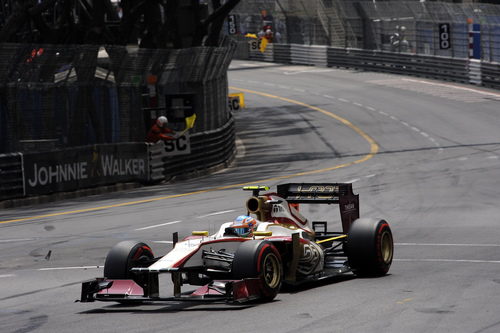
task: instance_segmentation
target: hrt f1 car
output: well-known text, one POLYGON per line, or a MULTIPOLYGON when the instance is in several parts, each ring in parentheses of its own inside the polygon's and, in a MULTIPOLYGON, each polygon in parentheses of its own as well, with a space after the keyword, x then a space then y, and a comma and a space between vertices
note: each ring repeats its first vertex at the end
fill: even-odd
POLYGON ((254 193, 246 202, 247 213, 256 224, 251 223, 249 233, 243 236, 232 222, 224 223, 215 234, 209 235, 207 231, 193 231, 191 235, 178 242, 178 235, 174 232, 174 248, 164 256, 155 257, 150 247, 143 242, 123 241, 114 246, 107 255, 104 267, 104 277, 82 283, 81 302, 101 301, 132 302, 179 300, 221 300, 238 303, 258 299, 266 301, 274 299, 283 283, 293 285, 308 281, 314 281, 344 274, 360 276, 381 276, 386 274, 391 266, 393 255, 393 238, 389 224, 385 220, 359 218, 359 196, 353 194, 351 183, 291 183, 277 186, 277 192, 259 193, 270 189, 264 186, 252 186, 243 188, 254 193), (327 221, 311 222, 300 213, 300 204, 339 204, 342 232, 327 231, 327 221), (158 275, 164 273, 170 273, 173 281, 173 297, 161 296, 158 275), (182 292, 181 287, 186 284, 200 287, 194 291, 182 292))

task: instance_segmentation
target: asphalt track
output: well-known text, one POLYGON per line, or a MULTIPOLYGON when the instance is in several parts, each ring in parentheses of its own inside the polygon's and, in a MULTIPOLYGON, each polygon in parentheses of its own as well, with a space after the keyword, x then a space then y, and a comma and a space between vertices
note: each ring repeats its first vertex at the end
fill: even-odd
MULTIPOLYGON (((170 184, 41 205, 0 211, 0 332, 269 332, 500 332, 500 155, 500 93, 466 86, 409 77, 333 69, 244 62, 234 62, 229 72, 232 91, 245 91, 247 108, 235 114, 238 130, 238 157, 230 168, 208 176, 170 184), (288 182, 353 182, 355 191, 360 194, 361 216, 382 217, 390 222, 395 238, 395 260, 388 276, 382 278, 336 280, 283 291, 272 303, 243 306, 216 304, 166 303, 128 307, 107 303, 78 303, 81 281, 101 275, 105 255, 112 245, 123 239, 138 239, 148 242, 158 255, 168 251, 174 230, 185 236, 195 229, 216 230, 217 226, 243 212, 247 194, 240 189, 242 183, 273 185, 288 182)), ((312 219, 331 221, 333 228, 339 228, 337 207, 309 206, 303 213, 312 219)), ((161 281, 171 293, 171 282, 166 278, 161 281)))

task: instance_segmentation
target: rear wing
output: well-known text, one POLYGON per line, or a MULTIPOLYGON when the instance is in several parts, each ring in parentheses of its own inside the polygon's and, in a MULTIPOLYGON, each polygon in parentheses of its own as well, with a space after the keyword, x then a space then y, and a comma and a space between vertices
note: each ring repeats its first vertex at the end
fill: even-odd
POLYGON ((353 193, 352 187, 352 183, 290 183, 277 186, 278 195, 283 198, 289 203, 327 204, 339 204, 341 219, 344 233, 348 232, 353 221, 359 218, 359 195, 353 193))

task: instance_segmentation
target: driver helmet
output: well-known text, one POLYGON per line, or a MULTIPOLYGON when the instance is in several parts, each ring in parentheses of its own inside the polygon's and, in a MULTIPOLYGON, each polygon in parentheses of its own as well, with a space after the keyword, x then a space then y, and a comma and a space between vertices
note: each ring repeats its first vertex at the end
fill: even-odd
POLYGON ((231 226, 234 230, 239 236, 246 237, 252 235, 253 232, 257 225, 257 220, 254 218, 250 216, 246 215, 239 215, 233 222, 231 226))
POLYGON ((159 116, 161 117, 158 117, 156 122, 159 127, 163 127, 168 123, 168 119, 164 116, 159 116))

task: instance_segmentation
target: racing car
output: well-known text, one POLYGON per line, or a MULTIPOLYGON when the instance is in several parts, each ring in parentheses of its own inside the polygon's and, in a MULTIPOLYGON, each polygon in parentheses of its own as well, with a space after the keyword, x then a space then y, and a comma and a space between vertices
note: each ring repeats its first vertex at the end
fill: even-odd
POLYGON ((247 186, 242 189, 252 191, 252 195, 246 202, 246 215, 240 216, 237 221, 223 223, 215 234, 209 235, 208 231, 193 231, 191 235, 179 240, 178 233, 173 234, 174 248, 164 256, 155 257, 151 248, 143 242, 123 241, 115 245, 106 256, 103 277, 83 282, 80 302, 111 301, 123 303, 181 300, 224 301, 230 303, 241 303, 254 300, 269 301, 275 298, 283 284, 295 285, 310 281, 315 281, 346 274, 358 276, 383 276, 389 271, 393 256, 393 238, 390 226, 384 219, 359 218, 359 195, 354 195, 351 183, 288 183, 277 185, 276 192, 261 193, 270 189, 266 186, 247 186), (303 204, 339 204, 342 231, 328 231, 328 221, 310 221, 299 212, 303 204), (173 297, 160 294, 159 274, 171 274, 173 285, 173 297), (188 291, 181 291, 184 285, 198 286, 188 291))

